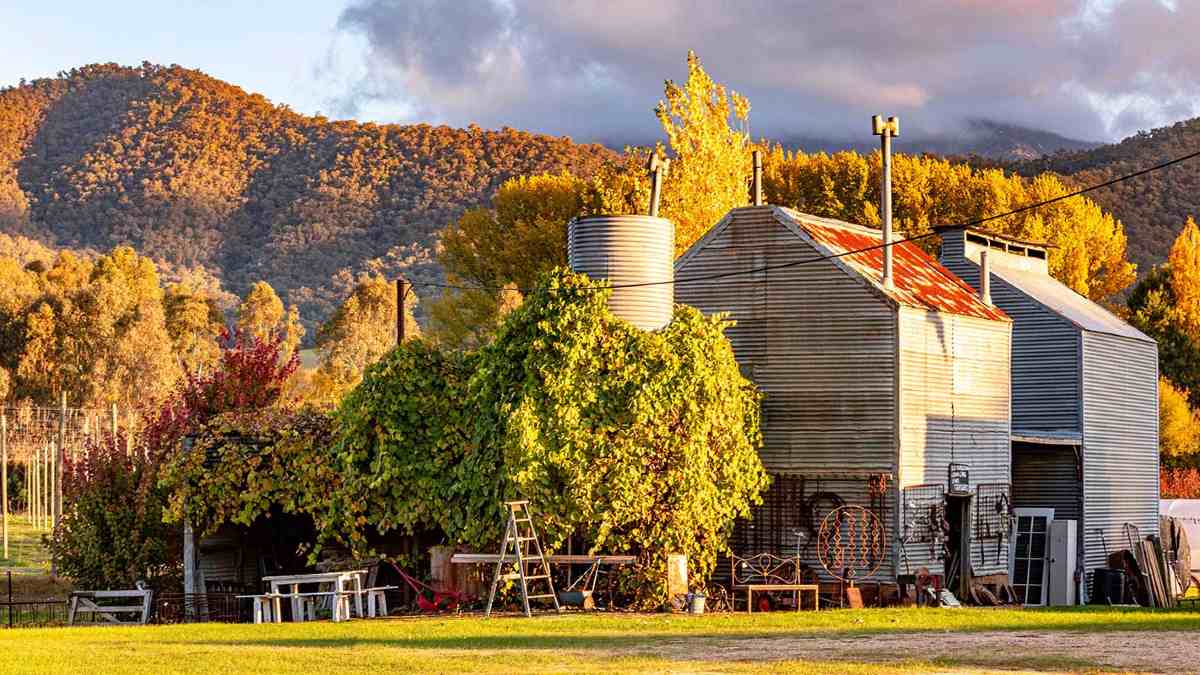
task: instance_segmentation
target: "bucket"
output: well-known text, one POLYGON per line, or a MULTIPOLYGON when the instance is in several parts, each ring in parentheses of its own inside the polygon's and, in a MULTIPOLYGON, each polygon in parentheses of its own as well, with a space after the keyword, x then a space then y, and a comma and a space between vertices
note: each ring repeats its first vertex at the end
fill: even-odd
POLYGON ((697 615, 704 614, 706 595, 699 593, 689 593, 687 597, 688 603, 687 601, 688 612, 697 615))

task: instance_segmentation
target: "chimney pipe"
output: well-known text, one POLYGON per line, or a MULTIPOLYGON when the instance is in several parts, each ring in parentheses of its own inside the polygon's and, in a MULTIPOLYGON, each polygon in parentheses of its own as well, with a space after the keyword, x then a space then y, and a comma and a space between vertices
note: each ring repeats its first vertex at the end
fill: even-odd
POLYGON ((755 149, 752 153, 753 162, 752 185, 752 202, 754 206, 759 206, 763 205, 762 185, 762 159, 761 150, 755 149))
POLYGON ((990 290, 990 268, 987 249, 980 251, 980 297, 983 302, 989 306, 993 305, 990 290))
POLYGON ((872 119, 873 134, 881 136, 881 158, 882 168, 880 198, 880 209, 883 233, 882 240, 884 244, 882 282, 883 286, 889 289, 893 287, 892 213, 891 174, 891 138, 898 136, 899 130, 898 118, 891 116, 885 123, 881 115, 874 115, 872 119))
POLYGON ((651 189, 649 211, 648 215, 654 217, 658 217, 662 181, 666 176, 669 168, 670 160, 665 158, 660 158, 656 152, 651 154, 647 167, 651 175, 651 189))

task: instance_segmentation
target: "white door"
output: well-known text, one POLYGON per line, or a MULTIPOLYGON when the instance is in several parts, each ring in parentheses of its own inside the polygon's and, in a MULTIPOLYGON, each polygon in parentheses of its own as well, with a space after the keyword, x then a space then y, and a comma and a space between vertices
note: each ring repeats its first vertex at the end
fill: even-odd
POLYGON ((1014 508, 1015 527, 1010 546, 1010 581, 1017 594, 1017 599, 1027 606, 1040 606, 1046 603, 1046 585, 1048 568, 1047 557, 1050 523, 1054 518, 1054 509, 1014 508))

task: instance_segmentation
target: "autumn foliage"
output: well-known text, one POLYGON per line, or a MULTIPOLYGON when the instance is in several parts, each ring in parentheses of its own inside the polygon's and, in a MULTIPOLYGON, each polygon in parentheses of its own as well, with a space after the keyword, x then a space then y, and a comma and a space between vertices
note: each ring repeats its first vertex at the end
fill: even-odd
POLYGON ((80 456, 67 458, 63 465, 63 516, 49 539, 50 550, 61 574, 71 579, 81 588, 132 588, 137 581, 145 581, 157 590, 174 590, 181 579, 181 539, 179 528, 164 523, 166 493, 158 484, 156 462, 139 449, 128 454, 124 437, 106 434, 89 443, 80 456))
POLYGON ((1200 469, 1192 468, 1183 468, 1173 469, 1163 468, 1160 472, 1160 494, 1163 499, 1200 499, 1200 469))
POLYGON ((142 437, 151 456, 160 457, 173 451, 182 436, 220 414, 232 411, 265 409, 274 406, 283 394, 287 382, 299 365, 298 353, 285 356, 282 335, 265 338, 238 333, 235 329, 223 335, 218 367, 204 373, 188 373, 175 392, 163 405, 156 418, 148 426, 142 437))

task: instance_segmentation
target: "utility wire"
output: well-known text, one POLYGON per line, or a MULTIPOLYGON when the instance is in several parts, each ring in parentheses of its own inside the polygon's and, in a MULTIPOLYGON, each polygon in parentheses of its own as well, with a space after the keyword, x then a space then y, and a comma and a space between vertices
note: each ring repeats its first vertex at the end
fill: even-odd
MULTIPOLYGON (((932 231, 924 234, 886 242, 863 248, 771 265, 766 265, 746 270, 738 270, 723 273, 617 285, 583 287, 577 290, 594 290, 635 288, 674 284, 683 284, 715 280, 744 275, 750 275, 869 252, 907 242, 914 242, 935 236, 936 232, 932 231)), ((1200 151, 1196 151, 1183 156, 1062 195, 998 214, 962 223, 946 226, 952 228, 963 228, 972 227, 1040 208, 1145 175, 1199 157, 1200 151)), ((468 290, 507 291, 529 293, 537 289, 529 289, 500 286, 475 285, 471 286, 429 282, 410 282, 409 286, 429 287, 464 291, 468 290)))

